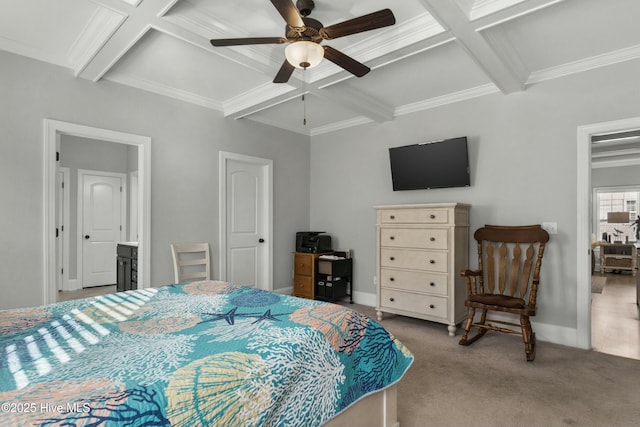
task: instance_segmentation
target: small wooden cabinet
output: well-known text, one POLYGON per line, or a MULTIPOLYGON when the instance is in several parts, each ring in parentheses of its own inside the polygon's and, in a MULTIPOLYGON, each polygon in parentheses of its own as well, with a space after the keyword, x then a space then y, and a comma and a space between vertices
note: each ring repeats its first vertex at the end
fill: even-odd
POLYGON ((321 254, 295 252, 294 257, 293 286, 293 292, 294 296, 304 298, 315 299, 315 286, 317 274, 316 267, 317 265, 316 260, 321 254))
POLYGON ((121 243, 117 245, 117 276, 116 291, 118 292, 137 289, 138 255, 138 248, 137 244, 121 243))
POLYGON ((608 270, 630 271, 634 277, 636 276, 637 254, 637 250, 635 244, 615 244, 603 244, 600 248, 600 271, 603 275, 608 270))
POLYGON ((448 324, 449 335, 454 336, 459 323, 466 318, 467 313, 464 303, 466 296, 466 285, 459 272, 468 266, 468 251, 469 205, 453 203, 382 206, 377 207, 377 318, 382 321, 383 311, 448 324))

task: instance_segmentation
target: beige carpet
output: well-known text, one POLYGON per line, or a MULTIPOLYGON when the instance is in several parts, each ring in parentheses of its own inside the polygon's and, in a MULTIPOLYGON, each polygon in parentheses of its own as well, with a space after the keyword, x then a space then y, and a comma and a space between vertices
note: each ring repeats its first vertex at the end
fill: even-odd
MULTIPOLYGON (((482 339, 468 347, 458 345, 459 334, 455 337, 448 337, 446 325, 399 316, 387 315, 381 323, 413 352, 416 360, 398 386, 398 413, 401 427, 448 426, 460 427, 465 426, 640 426, 640 361, 566 347, 538 341, 536 361, 526 363, 523 345, 519 336, 490 332, 482 339)), ((369 306, 343 304, 375 318, 375 310, 369 306)))
POLYGON ((604 276, 595 276, 595 275, 591 277, 591 292, 594 293, 602 293, 606 283, 607 278, 604 276))

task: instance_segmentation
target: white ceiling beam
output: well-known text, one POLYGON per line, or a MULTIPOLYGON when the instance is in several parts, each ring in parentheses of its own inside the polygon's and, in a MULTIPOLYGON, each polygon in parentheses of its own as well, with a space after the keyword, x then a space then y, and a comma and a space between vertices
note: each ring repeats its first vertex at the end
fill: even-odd
POLYGON ((475 30, 468 17, 456 2, 448 0, 420 0, 425 7, 443 27, 449 30, 455 37, 459 44, 502 92, 506 94, 523 90, 525 86, 525 81, 519 73, 507 65, 484 37, 475 30))
POLYGON ((236 119, 243 118, 296 98, 302 95, 301 90, 287 84, 276 84, 268 83, 232 100, 224 104, 224 116, 236 119))
POLYGON ((171 8, 179 0, 158 0, 151 2, 145 1, 134 7, 122 1, 108 0, 92 0, 97 4, 108 8, 127 16, 125 20, 106 43, 99 49, 79 75, 94 82, 102 78, 117 62, 121 58, 151 29, 154 22, 171 8))
MULTIPOLYGON (((236 98, 225 104, 224 112, 225 116, 237 119, 245 117, 299 96, 302 92, 302 81, 294 79, 295 71, 288 85, 283 86, 289 90, 283 93, 279 85, 269 85, 236 98)), ((377 100, 362 97, 357 101, 345 100, 340 96, 330 92, 325 95, 324 90, 336 84, 356 77, 345 71, 337 73, 310 83, 305 83, 306 90, 316 96, 339 104, 362 116, 374 121, 384 122, 392 119, 394 108, 377 100)), ((435 36, 385 54, 366 63, 374 70, 380 67, 390 64, 449 42, 455 39, 448 33, 442 33, 435 36)))

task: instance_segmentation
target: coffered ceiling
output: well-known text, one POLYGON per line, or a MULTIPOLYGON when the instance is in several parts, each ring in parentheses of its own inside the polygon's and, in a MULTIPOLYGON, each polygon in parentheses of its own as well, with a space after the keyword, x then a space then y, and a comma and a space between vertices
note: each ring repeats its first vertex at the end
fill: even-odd
POLYGON ((210 38, 283 37, 286 23, 269 0, 0 0, 0 49, 64 67, 80 79, 87 79, 97 83, 107 80, 189 102, 220 112, 227 118, 252 120, 310 136, 367 123, 389 121, 402 115, 487 94, 519 92, 536 83, 640 58, 640 0, 316 0, 311 16, 327 26, 390 7, 397 22, 392 26, 323 42, 369 66, 373 70, 360 79, 325 59, 317 68, 295 71, 287 84, 271 83, 284 59, 284 44, 229 47, 212 47, 210 38), (302 124, 306 109, 307 125, 302 124), (300 98, 306 92, 304 105, 300 98))

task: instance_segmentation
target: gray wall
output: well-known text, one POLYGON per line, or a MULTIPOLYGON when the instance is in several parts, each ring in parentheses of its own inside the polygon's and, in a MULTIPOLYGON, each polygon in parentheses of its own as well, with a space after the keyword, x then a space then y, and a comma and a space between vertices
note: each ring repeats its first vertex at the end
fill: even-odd
POLYGON ((111 143, 66 135, 60 135, 60 166, 69 168, 69 181, 65 185, 69 199, 69 223, 64 225, 69 241, 69 270, 67 274, 68 279, 77 279, 77 211, 78 189, 78 169, 126 174, 128 170, 129 158, 129 146, 124 144, 111 143))
MULTIPOLYGON (((218 258, 218 154, 220 150, 273 159, 274 169, 274 288, 291 287, 292 253, 296 231, 309 228, 309 138, 249 121, 225 119, 219 112, 105 81, 95 83, 73 77, 71 70, 49 65, 0 51, 0 174, 1 221, 6 225, 0 248, 0 309, 43 304, 44 253, 43 222, 43 119, 47 118, 151 137, 151 285, 158 286, 173 282, 173 270, 169 244, 176 241, 209 241, 214 263, 218 258)), ((214 264, 214 276, 219 268, 214 264)))
MULTIPOLYGON (((558 234, 552 236, 543 263, 537 322, 573 330, 577 321, 577 283, 576 264, 577 242, 577 126, 640 116, 640 61, 636 60, 532 85, 524 92, 507 95, 495 94, 395 118, 393 122, 367 125, 313 138, 311 146, 311 228, 324 230, 332 234, 339 247, 354 249, 354 288, 357 297, 370 300, 376 293, 374 283, 376 253, 375 214, 373 206, 385 204, 444 202, 471 203, 471 231, 485 224, 530 224, 551 221, 557 222, 558 234), (459 136, 468 136, 472 187, 392 192, 388 153, 389 147, 459 136)), ((473 243, 470 248, 472 266, 477 266, 477 252, 473 243)))

